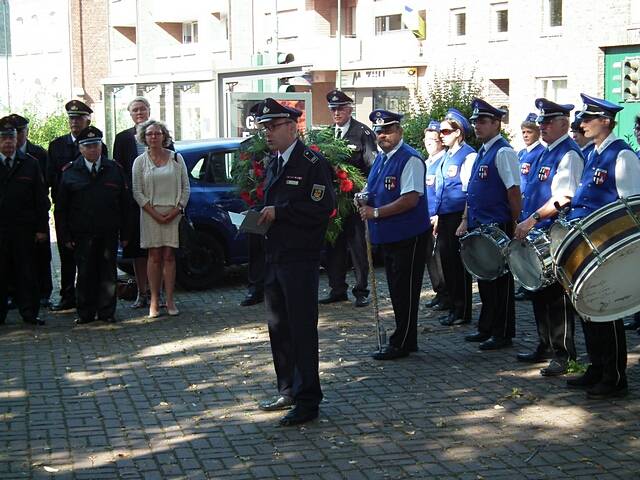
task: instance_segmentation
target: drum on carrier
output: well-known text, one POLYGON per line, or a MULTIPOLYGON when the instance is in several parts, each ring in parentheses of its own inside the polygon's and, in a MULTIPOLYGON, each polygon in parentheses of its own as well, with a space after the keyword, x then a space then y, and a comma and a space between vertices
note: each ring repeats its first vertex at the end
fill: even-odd
POLYGON ((510 240, 506 233, 500 229, 497 225, 484 225, 460 237, 461 250, 460 251, 462 263, 468 272, 481 280, 494 280, 507 272, 507 264, 505 254, 505 250, 510 240))
POLYGON ((550 248, 551 244, 551 240, 545 231, 534 229, 529 233, 525 239, 521 240, 514 239, 510 241, 507 247, 507 261, 510 269, 515 279, 526 289, 530 291, 536 291, 552 284, 555 280, 553 265, 550 248))
POLYGON ((640 266, 640 195, 620 199, 597 210, 573 224, 559 246, 555 255, 555 274, 567 292, 576 310, 584 319, 597 322, 612 321, 640 311, 640 281, 638 273, 640 266))

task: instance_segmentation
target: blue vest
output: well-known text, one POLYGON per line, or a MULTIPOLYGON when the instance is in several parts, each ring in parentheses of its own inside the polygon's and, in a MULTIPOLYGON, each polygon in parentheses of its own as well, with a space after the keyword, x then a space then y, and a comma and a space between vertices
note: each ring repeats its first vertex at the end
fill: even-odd
POLYGON ((511 148, 509 143, 501 136, 484 155, 479 154, 475 161, 467 189, 468 200, 467 205, 468 224, 469 228, 475 228, 481 225, 493 223, 509 223, 512 219, 510 205, 508 201, 507 190, 499 175, 495 162, 496 155, 499 149, 506 147, 511 148))
POLYGON ((436 205, 436 173, 439 169, 446 155, 446 152, 436 160, 429 164, 427 159, 426 186, 426 191, 428 203, 429 215, 431 216, 436 215, 435 205, 436 205))
POLYGON ((632 151, 627 143, 620 139, 615 139, 600 155, 594 148, 586 162, 581 181, 571 202, 571 209, 567 217, 570 220, 584 217, 601 207, 615 201, 619 198, 616 185, 615 174, 615 168, 618 155, 623 149, 632 151))
POLYGON ((586 160, 591 152, 595 149, 595 144, 593 143, 591 143, 587 146, 586 146, 581 149, 583 158, 586 160))
MULTIPOLYGON (((408 160, 414 156, 422 159, 421 155, 411 147, 404 143, 388 161, 384 162, 382 153, 378 155, 371 169, 367 182, 367 190, 369 194, 369 205, 378 208, 391 203, 400 197, 401 187, 400 183, 403 170, 408 160)), ((368 220, 371 243, 376 244, 383 244, 395 242, 411 238, 427 231, 430 227, 430 222, 427 202, 423 194, 414 208, 397 215, 384 218, 368 220)), ((426 183, 426 165, 423 174, 423 183, 426 183)))
MULTIPOLYGON (((570 151, 575 151, 582 159, 582 154, 580 148, 571 138, 567 137, 552 150, 544 149, 542 155, 531 165, 531 172, 528 178, 526 186, 523 192, 523 208, 521 218, 523 220, 527 218, 534 212, 548 201, 552 195, 551 186, 559 164, 563 157, 570 151)), ((554 221, 551 217, 537 223, 536 228, 547 228, 554 221)))
POLYGON ((460 170, 467 156, 476 151, 465 143, 452 155, 447 152, 440 168, 437 173, 436 188, 435 211, 439 214, 445 214, 464 211, 466 202, 466 192, 462 191, 462 182, 460 178, 460 170))
POLYGON ((518 155, 520 166, 520 188, 523 193, 526 185, 531 167, 534 163, 545 150, 545 147, 539 142, 530 152, 526 148, 519 151, 518 155))
POLYGON ((640 151, 639 149, 636 153, 636 154, 640 160, 640 151))

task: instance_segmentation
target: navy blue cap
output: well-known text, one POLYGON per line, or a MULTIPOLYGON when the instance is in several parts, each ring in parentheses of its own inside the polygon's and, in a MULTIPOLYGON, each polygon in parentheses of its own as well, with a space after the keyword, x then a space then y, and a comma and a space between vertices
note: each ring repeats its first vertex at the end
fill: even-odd
POLYGON ((255 107, 256 110, 257 118, 257 124, 265 123, 280 118, 286 118, 294 121, 302 115, 302 111, 282 105, 272 98, 266 98, 264 101, 255 106, 251 109, 252 113, 255 107))
POLYGON ((584 104, 581 114, 582 115, 600 116, 608 118, 615 119, 616 114, 624 108, 624 107, 606 100, 594 97, 582 93, 580 94, 584 104))
POLYGON ((439 122, 436 120, 430 120, 430 121, 426 129, 424 130, 428 131, 432 131, 439 132, 440 130, 440 122, 439 122))
POLYGON ((14 113, 12 113, 8 116, 13 122, 17 130, 21 130, 28 126, 29 122, 30 121, 26 118, 14 113))
POLYGON ((65 109, 68 116, 79 116, 90 115, 94 112, 90 107, 83 102, 79 100, 71 100, 65 104, 65 109))
POLYGON ((469 122, 465 116, 458 110, 454 108, 449 108, 443 120, 451 120, 456 122, 463 130, 465 135, 471 133, 471 126, 469 122))
POLYGON ((545 98, 539 98, 535 100, 535 105, 540 111, 540 112, 536 120, 539 124, 544 121, 544 119, 562 116, 569 117, 571 111, 576 107, 572 104, 558 104, 545 98))
POLYGON ((393 124, 399 124, 404 116, 403 114, 397 113, 392 112, 381 109, 377 109, 370 112, 369 119, 372 123, 374 132, 378 130, 382 127, 393 124))
POLYGON ((328 92, 326 96, 329 108, 350 105, 354 103, 353 99, 352 99, 343 92, 336 89, 328 92))
POLYGON ((525 124, 532 124, 537 127, 536 123, 537 117, 538 119, 538 114, 534 113, 530 112, 532 113, 528 113, 525 119, 524 119, 522 123, 525 124))
POLYGON ((583 117, 582 113, 583 112, 579 111, 575 113, 575 117, 570 126, 571 130, 576 130, 576 131, 581 129, 581 125, 583 117))
POLYGON ((482 116, 484 116, 500 120, 507 112, 501 109, 494 107, 485 101, 476 97, 472 102, 471 106, 473 111, 470 120, 474 120, 482 116))
POLYGON ((13 120, 9 115, 4 117, 0 118, 0 136, 15 137, 16 135, 16 126, 13 120))
POLYGON ((87 145, 97 143, 101 143, 103 137, 103 133, 96 127, 91 125, 82 130, 76 138, 76 142, 80 145, 87 145))

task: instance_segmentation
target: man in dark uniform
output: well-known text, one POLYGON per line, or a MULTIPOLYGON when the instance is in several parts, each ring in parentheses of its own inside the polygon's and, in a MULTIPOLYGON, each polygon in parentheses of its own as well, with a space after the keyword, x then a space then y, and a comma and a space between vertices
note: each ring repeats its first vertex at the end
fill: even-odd
POLYGON ((362 219, 367 221, 372 244, 381 246, 384 258, 385 269, 396 325, 396 329, 389 339, 389 343, 380 351, 373 354, 375 360, 390 360, 407 356, 418 350, 417 339, 417 318, 425 264, 427 239, 432 232, 425 190, 426 178, 426 167, 422 155, 403 141, 403 130, 400 124, 403 115, 379 109, 370 113, 380 151, 372 167, 366 186, 368 205, 361 206, 359 210, 362 219))
POLYGON ((76 295, 78 318, 75 322, 81 324, 101 320, 115 323, 116 295, 116 258, 119 238, 124 247, 127 243, 127 211, 129 196, 125 175, 121 166, 101 155, 102 131, 90 125, 76 136, 81 156, 65 169, 59 186, 55 213, 60 223, 58 240, 74 253, 78 272, 76 295))
MULTIPOLYGON (((563 206, 569 204, 576 190, 584 169, 584 162, 579 146, 568 135, 570 113, 574 106, 570 104, 558 104, 540 97, 534 104, 541 111, 537 119, 543 140, 547 146, 541 155, 532 162, 523 193, 523 208, 521 219, 515 230, 515 238, 523 240, 532 228, 547 230, 558 213, 556 205, 563 206)), ((531 293, 534 314, 539 338, 535 351, 517 354, 517 359, 524 362, 537 363, 551 358, 550 364, 539 372, 544 376, 557 376, 567 372, 569 360, 576 360, 574 309, 559 282, 555 282, 537 291, 531 293)))
MULTIPOLYGON (((586 160, 582 179, 572 199, 568 220, 579 219, 589 215, 599 208, 611 203, 622 197, 640 194, 640 162, 628 144, 613 134, 616 115, 623 107, 605 100, 581 94, 584 105, 581 115, 581 125, 587 138, 595 140, 595 149, 586 160)), ((588 398, 600 399, 627 395, 628 389, 626 371, 627 358, 626 337, 622 319, 614 321, 597 323, 582 321, 586 347, 591 362, 584 375, 566 381, 570 388, 586 389, 588 398)))
MULTIPOLYGON (((326 304, 348 300, 346 277, 349 254, 354 270, 356 282, 352 291, 355 298, 355 307, 363 307, 369 304, 368 269, 364 224, 359 215, 355 212, 344 220, 343 229, 337 238, 334 245, 327 245, 327 272, 331 291, 328 296, 320 300, 320 304, 326 304)), ((340 90, 332 90, 326 96, 329 108, 333 115, 335 126, 335 136, 346 141, 352 153, 348 163, 358 168, 365 178, 368 174, 377 152, 374 134, 369 128, 351 116, 353 109, 353 100, 340 90)))
POLYGON ((336 204, 331 167, 325 159, 305 146, 297 137, 297 120, 302 112, 282 105, 268 97, 259 107, 258 124, 264 128, 268 146, 275 154, 268 168, 265 186, 264 206, 258 223, 270 225, 265 237, 265 273, 264 286, 266 307, 269 314, 268 324, 279 395, 277 399, 261 402, 259 408, 269 411, 295 407, 279 421, 281 425, 294 425, 315 419, 318 415, 322 394, 319 378, 318 331, 318 301, 319 261, 330 216, 336 204))
MULTIPOLYGON (((472 103, 473 114, 470 118, 477 137, 483 144, 474 163, 466 189, 467 193, 467 205, 457 232, 458 236, 464 234, 468 228, 473 229, 478 228, 482 225, 495 224, 511 237, 521 209, 521 198, 518 156, 512 147, 500 134, 502 117, 506 112, 496 108, 481 99, 474 99, 472 103)), ((514 281, 511 273, 508 272, 492 281, 477 280, 482 304, 477 333, 464 337, 467 342, 482 342, 479 347, 482 350, 494 350, 510 346, 515 333, 514 281)))
MULTIPOLYGON (((47 182, 51 189, 51 197, 54 205, 57 201, 57 194, 62 175, 63 169, 77 159, 80 154, 76 141, 78 134, 91 123, 90 116, 93 111, 85 104, 78 100, 71 100, 65 106, 69 122, 70 133, 52 140, 48 148, 47 182)), ((59 303, 51 307, 51 311, 62 311, 71 309, 75 307, 75 286, 76 268, 73 251, 67 248, 60 240, 59 220, 54 210, 54 215, 58 250, 61 264, 61 280, 60 299, 59 303)), ((102 148, 102 155, 107 158, 107 148, 103 143, 102 148)))
MULTIPOLYGON (((51 248, 49 234, 49 230, 47 227, 47 238, 42 242, 36 243, 36 265, 41 307, 48 307, 50 302, 49 300, 53 289, 51 269, 51 248)), ((38 161, 42 174, 45 175, 47 168, 47 154, 46 150, 39 146, 34 144, 28 140, 29 126, 29 120, 17 114, 8 115, 16 126, 17 134, 17 149, 23 153, 32 156, 38 161)), ((46 189, 48 195, 48 186, 46 189)))
POLYGON ((15 289, 14 300, 24 321, 31 324, 44 325, 38 317, 39 309, 39 292, 34 286, 38 285, 35 258, 36 242, 44 242, 47 236, 49 203, 42 174, 37 160, 17 150, 16 126, 8 116, 0 120, 0 323, 4 323, 7 313, 7 289, 10 281, 15 289))

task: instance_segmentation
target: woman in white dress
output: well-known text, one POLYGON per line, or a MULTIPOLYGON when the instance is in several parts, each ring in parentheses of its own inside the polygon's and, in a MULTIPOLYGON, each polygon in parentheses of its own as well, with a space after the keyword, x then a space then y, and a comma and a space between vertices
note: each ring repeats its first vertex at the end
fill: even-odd
POLYGON ((147 146, 147 150, 134 161, 132 175, 132 189, 134 198, 141 208, 140 227, 140 247, 148 250, 147 272, 151 291, 151 298, 149 308, 149 318, 159 317, 159 298, 161 285, 164 283, 168 315, 174 316, 179 314, 174 298, 176 266, 175 261, 175 249, 179 247, 179 224, 181 213, 188 201, 190 192, 187 170, 182 156, 166 148, 171 142, 171 137, 165 125, 159 121, 149 120, 137 126, 137 140, 147 146))

